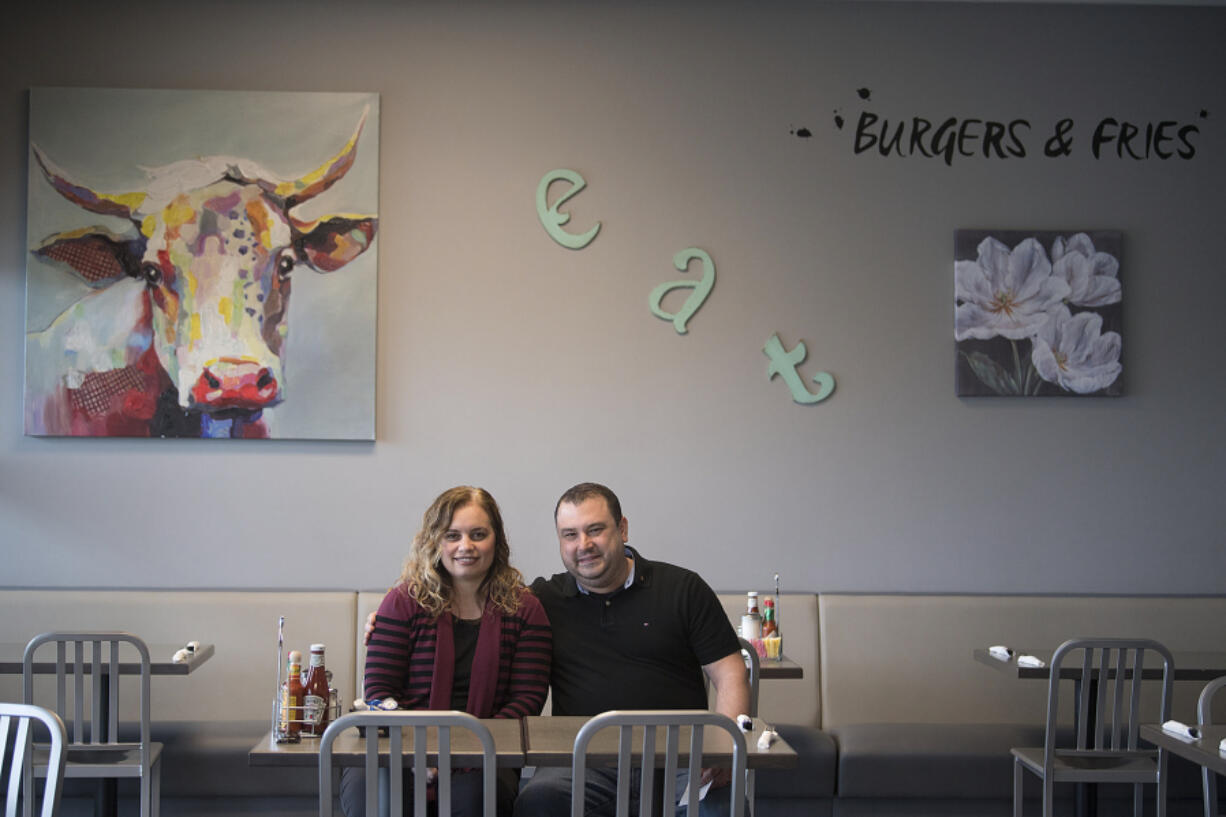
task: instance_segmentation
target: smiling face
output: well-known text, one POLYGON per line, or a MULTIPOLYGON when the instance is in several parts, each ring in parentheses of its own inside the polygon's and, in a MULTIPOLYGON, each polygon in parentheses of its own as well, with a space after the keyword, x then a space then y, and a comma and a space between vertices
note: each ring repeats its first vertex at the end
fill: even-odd
POLYGON ((567 569, 586 590, 599 593, 609 593, 621 588, 629 572, 629 563, 625 554, 625 545, 628 540, 628 523, 625 516, 617 523, 604 497, 596 496, 585 499, 578 503, 563 502, 557 507, 556 519, 561 558, 567 569))
POLYGON ((496 537, 491 519, 484 509, 475 503, 467 503, 456 510, 448 527, 443 534, 439 549, 440 566, 452 577, 453 582, 479 583, 483 580, 493 564, 496 545, 496 537))

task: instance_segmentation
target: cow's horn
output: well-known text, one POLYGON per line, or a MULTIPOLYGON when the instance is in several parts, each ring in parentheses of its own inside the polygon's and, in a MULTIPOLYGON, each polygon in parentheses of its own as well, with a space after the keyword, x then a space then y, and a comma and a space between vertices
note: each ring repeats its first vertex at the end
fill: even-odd
POLYGON ((284 200, 288 208, 310 199, 326 190, 345 175, 352 166, 356 158, 358 142, 369 111, 369 105, 364 110, 354 133, 338 154, 331 158, 317 169, 294 181, 279 183, 272 192, 284 200))
POLYGON ((65 173, 51 162, 37 146, 32 143, 31 147, 40 168, 54 189, 70 201, 91 212, 99 214, 130 218, 143 202, 147 194, 140 192, 117 194, 100 193, 67 177, 65 173))

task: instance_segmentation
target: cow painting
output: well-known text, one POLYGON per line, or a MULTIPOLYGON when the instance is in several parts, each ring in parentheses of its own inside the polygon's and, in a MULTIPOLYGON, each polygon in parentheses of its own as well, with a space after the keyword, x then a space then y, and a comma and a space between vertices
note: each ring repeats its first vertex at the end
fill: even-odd
POLYGON ((339 181, 353 165, 366 117, 364 113, 351 137, 331 158, 295 179, 280 179, 251 160, 222 156, 189 159, 148 171, 148 184, 136 192, 106 192, 62 170, 34 143, 31 148, 43 180, 63 197, 87 212, 127 220, 131 229, 120 232, 101 226, 85 226, 51 235, 32 248, 33 254, 78 278, 94 290, 67 309, 45 329, 27 334, 27 356, 39 355, 40 365, 26 370, 26 432, 53 435, 253 438, 271 436, 265 411, 288 399, 285 356, 291 287, 296 275, 339 271, 371 246, 378 226, 373 215, 334 214, 310 218, 297 216, 298 208, 339 181))

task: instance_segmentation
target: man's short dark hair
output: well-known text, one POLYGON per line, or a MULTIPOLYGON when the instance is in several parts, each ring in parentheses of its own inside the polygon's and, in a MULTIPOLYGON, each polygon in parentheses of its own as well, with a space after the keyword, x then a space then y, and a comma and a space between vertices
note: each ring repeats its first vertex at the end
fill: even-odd
POLYGON ((563 503, 577 505, 589 499, 600 497, 604 499, 611 514, 615 525, 620 525, 622 518, 622 512, 619 500, 612 490, 601 484, 590 482, 586 482, 575 485, 562 494, 555 506, 555 524, 557 519, 558 510, 563 503))

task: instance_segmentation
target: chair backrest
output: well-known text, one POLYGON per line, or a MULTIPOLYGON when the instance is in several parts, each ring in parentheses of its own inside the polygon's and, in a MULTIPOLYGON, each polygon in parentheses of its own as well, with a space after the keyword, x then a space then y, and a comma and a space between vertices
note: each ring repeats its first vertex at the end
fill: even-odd
POLYGON ((625 817, 629 814, 631 774, 634 768, 642 769, 638 814, 642 817, 653 817, 655 769, 663 768, 662 781, 664 785, 663 817, 675 815, 677 793, 673 792, 681 752, 680 739, 682 727, 691 727, 688 752, 689 789, 686 814, 698 815, 698 781, 703 759, 703 728, 708 725, 723 730, 732 739, 731 817, 743 817, 747 755, 746 740, 740 729, 727 716, 707 711, 683 710, 642 711, 638 710, 613 710, 593 717, 577 732, 573 750, 572 773, 572 817, 581 817, 584 813, 584 793, 589 745, 596 734, 605 728, 618 727, 617 793, 616 816, 625 817), (633 731, 636 727, 642 730, 641 756, 636 760, 632 756, 634 746, 633 731), (658 729, 665 729, 665 746, 661 753, 656 752, 658 729))
POLYGON ((1046 761, 1049 766, 1053 762, 1056 745, 1061 676, 1071 674, 1064 667, 1069 666, 1075 682, 1075 710, 1078 714, 1074 750, 1137 752, 1139 726, 1143 722, 1165 722, 1170 716, 1174 663, 1170 651, 1160 643, 1151 639, 1079 638, 1066 641, 1056 650, 1051 661, 1046 730, 1046 761), (1142 686, 1147 684, 1142 671, 1147 653, 1161 657, 1161 696, 1160 711, 1141 718, 1142 686))
MULTIPOLYGON (((458 711, 367 711, 347 714, 333 721, 319 740, 320 817, 331 817, 333 812, 332 773, 333 746, 338 737, 351 727, 364 730, 364 757, 367 817, 375 817, 379 812, 377 785, 380 751, 390 759, 388 814, 400 815, 403 807, 403 780, 399 770, 403 749, 403 729, 413 728, 412 750, 414 780, 427 780, 427 769, 432 766, 438 769, 437 788, 438 814, 451 814, 452 727, 464 729, 476 736, 482 747, 481 760, 483 776, 483 812, 486 817, 495 817, 496 783, 496 751, 493 737, 488 728, 472 715, 458 711), (437 727, 437 750, 432 752, 428 740, 428 731, 437 727), (381 748, 379 731, 386 728, 386 741, 381 748)), ((426 817, 427 785, 414 785, 414 817, 426 817)))
POLYGON ((6 817, 16 817, 18 796, 23 778, 26 786, 25 797, 30 800, 35 797, 33 779, 23 773, 33 750, 33 721, 40 721, 50 734, 49 745, 48 769, 44 786, 41 813, 42 817, 51 817, 58 813, 64 775, 67 738, 63 722, 55 713, 38 706, 0 702, 0 770, 8 770, 8 785, 5 812, 6 817), (11 755, 6 759, 6 751, 10 745, 10 734, 13 734, 11 755))
POLYGON ((740 638, 741 651, 746 663, 749 677, 750 695, 750 705, 749 712, 745 713, 754 718, 758 717, 759 686, 761 666, 760 657, 752 643, 744 638, 740 638))
POLYGON ((55 644, 55 660, 56 712, 67 725, 70 745, 103 748, 107 746, 133 746, 120 741, 121 712, 120 703, 120 644, 130 644, 138 656, 135 673, 125 668, 125 674, 138 674, 139 700, 139 741, 143 761, 147 761, 150 747, 150 656, 145 642, 134 634, 117 631, 93 632, 75 631, 46 633, 35 637, 27 645, 23 659, 23 696, 26 704, 35 704, 34 666, 36 654, 43 645, 55 644), (66 694, 70 675, 72 680, 72 696, 66 694), (89 681, 88 696, 85 687, 87 677, 89 681))
MULTIPOLYGON (((1199 695, 1197 705, 1197 719, 1200 724, 1213 724, 1212 710, 1214 697, 1221 690, 1226 687, 1226 676, 1222 676, 1207 683, 1199 695)), ((1217 797, 1216 774, 1208 768, 1202 768, 1202 780, 1204 811, 1205 817, 1217 817, 1217 797)))

